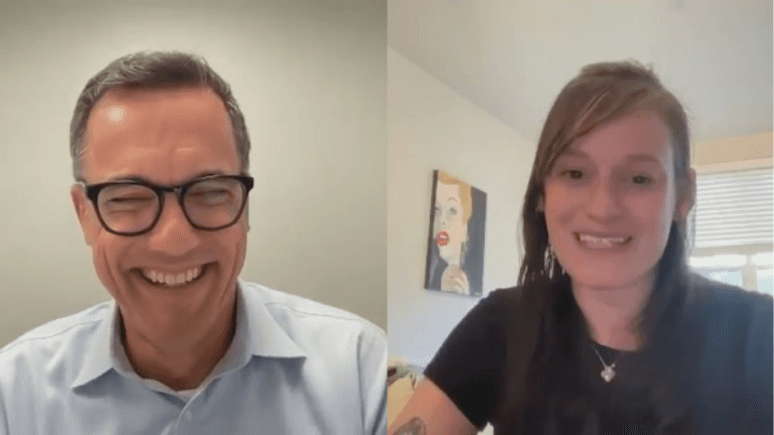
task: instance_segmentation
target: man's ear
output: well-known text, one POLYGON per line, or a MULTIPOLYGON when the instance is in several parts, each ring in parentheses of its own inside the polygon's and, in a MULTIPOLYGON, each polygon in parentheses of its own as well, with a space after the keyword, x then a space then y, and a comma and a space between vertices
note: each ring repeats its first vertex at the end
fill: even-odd
POLYGON ((688 180, 682 180, 678 182, 677 191, 677 205, 674 218, 676 220, 681 220, 686 218, 695 205, 696 197, 696 174, 694 168, 689 168, 688 173, 688 180))
POLYGON ((85 192, 80 184, 74 184, 71 188, 71 197, 77 218, 80 224, 84 237, 84 239, 87 245, 91 246, 88 228, 90 224, 90 219, 88 215, 88 208, 87 199, 85 195, 85 192))
POLYGON ((246 232, 249 233, 250 229, 249 212, 250 206, 249 197, 245 205, 245 210, 244 210, 246 225, 246 232))

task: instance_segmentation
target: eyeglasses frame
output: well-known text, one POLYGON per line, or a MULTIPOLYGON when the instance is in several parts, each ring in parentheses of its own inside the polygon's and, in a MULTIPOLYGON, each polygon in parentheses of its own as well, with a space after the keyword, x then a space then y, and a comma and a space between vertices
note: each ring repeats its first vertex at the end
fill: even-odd
POLYGON ((146 234, 154 228, 160 218, 164 208, 165 192, 171 192, 175 194, 185 217, 191 226, 197 230, 212 231, 217 231, 234 225, 240 218, 245 208, 249 193, 254 186, 254 179, 247 175, 225 175, 217 174, 197 178, 178 185, 159 185, 142 180, 121 180, 90 184, 86 184, 84 180, 78 180, 79 184, 84 188, 87 198, 92 202, 98 218, 104 229, 113 234, 121 236, 131 237, 146 234), (118 232, 111 229, 105 222, 102 216, 97 202, 99 193, 105 188, 110 186, 127 184, 134 185, 141 185, 150 189, 154 192, 159 200, 159 208, 155 218, 148 228, 142 231, 127 233, 118 232), (214 179, 234 179, 240 181, 245 188, 245 194, 238 213, 233 221, 228 224, 214 228, 203 227, 196 225, 188 214, 184 204, 183 197, 190 187, 197 183, 214 179))

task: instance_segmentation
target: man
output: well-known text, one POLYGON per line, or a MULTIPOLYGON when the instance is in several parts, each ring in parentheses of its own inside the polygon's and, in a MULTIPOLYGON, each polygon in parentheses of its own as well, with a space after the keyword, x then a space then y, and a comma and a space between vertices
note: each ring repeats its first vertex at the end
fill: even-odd
POLYGON ((250 145, 243 116, 228 86, 201 58, 179 53, 139 53, 116 60, 90 80, 79 97, 71 125, 70 143, 75 180, 70 194, 100 281, 115 300, 36 328, 0 350, 0 434, 238 434, 373 434, 386 432, 386 340, 381 330, 353 314, 237 279, 245 260, 249 224, 245 209, 253 181, 247 174, 250 145))

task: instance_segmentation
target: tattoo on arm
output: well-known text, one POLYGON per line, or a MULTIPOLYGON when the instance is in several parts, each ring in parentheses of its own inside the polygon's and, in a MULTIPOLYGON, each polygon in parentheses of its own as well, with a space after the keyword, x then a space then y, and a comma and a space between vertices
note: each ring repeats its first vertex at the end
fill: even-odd
POLYGON ((414 417, 403 425, 398 428, 392 435, 426 435, 427 431, 424 422, 418 417, 414 417))

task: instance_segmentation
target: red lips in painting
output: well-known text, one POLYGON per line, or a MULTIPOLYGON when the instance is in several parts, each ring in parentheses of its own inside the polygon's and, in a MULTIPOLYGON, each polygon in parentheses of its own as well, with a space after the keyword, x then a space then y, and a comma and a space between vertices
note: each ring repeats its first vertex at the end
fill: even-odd
POLYGON ((440 246, 446 246, 449 242, 449 236, 447 232, 446 231, 442 231, 437 235, 436 239, 436 243, 440 246))

